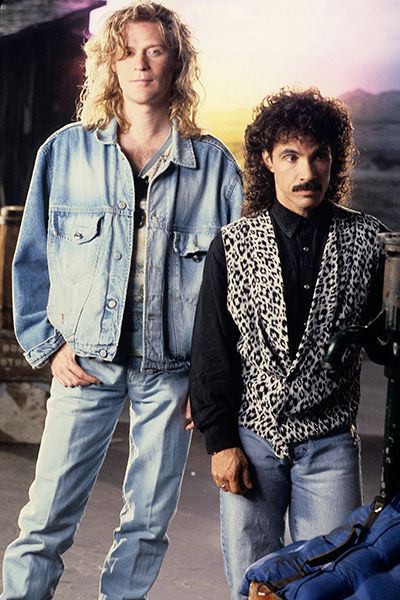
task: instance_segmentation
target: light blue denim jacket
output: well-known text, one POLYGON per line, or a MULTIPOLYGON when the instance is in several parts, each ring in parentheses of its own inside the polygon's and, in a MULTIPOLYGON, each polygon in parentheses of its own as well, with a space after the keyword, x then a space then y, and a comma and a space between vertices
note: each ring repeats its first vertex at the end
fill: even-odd
MULTIPOLYGON (((134 237, 134 185, 130 164, 117 142, 117 125, 113 120, 106 129, 88 132, 78 123, 71 124, 53 134, 39 149, 28 195, 13 265, 13 294, 15 330, 28 362, 35 368, 42 366, 66 340, 78 355, 97 357, 110 361, 115 357, 119 340, 128 284, 134 237)), ((237 163, 223 144, 209 135, 198 139, 184 138, 173 128, 171 154, 149 186, 147 206, 147 230, 142 369, 176 369, 188 362, 195 307, 201 281, 204 258, 210 243, 222 226, 240 216, 242 197, 241 177, 237 163)))

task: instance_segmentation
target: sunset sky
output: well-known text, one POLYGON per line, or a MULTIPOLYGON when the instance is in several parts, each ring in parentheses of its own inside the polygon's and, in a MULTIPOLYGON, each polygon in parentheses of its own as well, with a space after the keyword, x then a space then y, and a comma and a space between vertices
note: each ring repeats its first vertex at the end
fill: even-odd
MULTIPOLYGON (((203 110, 228 110, 256 105, 263 96, 285 85, 318 86, 324 94, 337 95, 359 88, 374 93, 391 89, 400 89, 400 2, 396 0, 293 0, 164 0, 166 5, 176 10, 193 31, 200 54, 203 84, 206 91, 203 110)), ((127 5, 125 0, 108 0, 112 8, 127 5)))

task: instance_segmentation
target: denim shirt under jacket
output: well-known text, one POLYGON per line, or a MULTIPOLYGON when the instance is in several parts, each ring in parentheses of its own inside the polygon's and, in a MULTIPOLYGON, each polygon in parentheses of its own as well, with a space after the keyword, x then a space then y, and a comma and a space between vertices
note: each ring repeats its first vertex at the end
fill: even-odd
MULTIPOLYGON (((78 355, 99 357, 110 362, 115 356, 119 340, 128 284, 134 237, 134 183, 130 164, 117 142, 117 126, 114 120, 104 130, 87 131, 78 123, 68 125, 52 135, 39 149, 26 204, 13 266, 13 298, 16 336, 33 368, 41 367, 66 340, 78 355)), ((195 308, 201 281, 204 259, 210 243, 222 226, 240 216, 242 197, 241 177, 237 164, 227 149, 214 137, 184 138, 173 128, 171 154, 149 186, 147 202, 147 229, 142 369, 168 369, 180 367, 188 362, 195 308)))

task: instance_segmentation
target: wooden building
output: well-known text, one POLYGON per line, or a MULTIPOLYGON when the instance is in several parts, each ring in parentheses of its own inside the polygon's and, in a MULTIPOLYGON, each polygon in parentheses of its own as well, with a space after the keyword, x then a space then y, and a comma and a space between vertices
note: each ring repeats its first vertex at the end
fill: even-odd
POLYGON ((90 11, 106 3, 101 1, 87 0, 4 0, 1 4, 0 71, 0 206, 24 204, 36 152, 39 146, 49 134, 74 119, 76 103, 83 77, 82 68, 84 58, 82 48, 83 40, 87 37, 90 11))

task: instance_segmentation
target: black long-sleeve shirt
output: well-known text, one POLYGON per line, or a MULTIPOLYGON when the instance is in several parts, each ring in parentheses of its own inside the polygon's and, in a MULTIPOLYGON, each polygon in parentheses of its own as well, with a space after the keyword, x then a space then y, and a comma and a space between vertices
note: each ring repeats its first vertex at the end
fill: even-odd
POLYGON ((327 202, 322 204, 306 219, 289 210, 275 200, 269 211, 274 228, 281 265, 288 327, 289 348, 292 359, 295 355, 303 335, 309 312, 323 252, 332 218, 332 205, 327 202))
MULTIPOLYGON (((221 234, 211 244, 204 271, 203 282, 198 304, 193 337, 191 380, 192 411, 195 422, 206 435, 206 446, 209 453, 240 445, 238 433, 238 413, 241 402, 242 387, 240 358, 236 348, 240 333, 227 308, 227 273, 224 246, 221 234), (212 385, 207 384, 212 376, 212 385)), ((294 357, 303 335, 321 262, 323 252, 332 218, 332 204, 325 202, 306 219, 294 213, 275 201, 269 210, 274 229, 281 265, 288 330, 289 354, 294 357)), ((373 300, 369 312, 371 317, 380 309, 381 299, 378 293, 373 300)))

